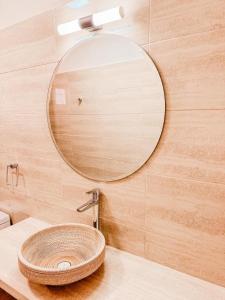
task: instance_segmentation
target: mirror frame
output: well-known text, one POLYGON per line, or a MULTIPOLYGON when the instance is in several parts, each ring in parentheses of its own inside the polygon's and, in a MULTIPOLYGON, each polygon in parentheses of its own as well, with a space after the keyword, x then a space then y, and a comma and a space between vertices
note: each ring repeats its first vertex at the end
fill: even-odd
POLYGON ((52 140, 55 146, 57 151, 66 164, 70 166, 76 173, 85 178, 97 182, 113 182, 121 180, 129 177, 140 171, 142 168, 150 159, 155 152, 161 140, 162 135, 164 130, 166 117, 166 98, 165 91, 163 83, 162 78, 157 67, 152 58, 147 51, 147 50, 132 40, 119 34, 103 32, 99 33, 100 32, 94 32, 80 40, 76 41, 72 47, 68 49, 58 62, 54 70, 49 84, 47 96, 47 100, 46 104, 47 104, 46 110, 47 114, 47 120, 48 126, 52 140), (151 152, 146 160, 131 173, 131 172, 127 174, 111 180, 103 180, 97 179, 87 175, 82 172, 66 159, 56 142, 52 129, 49 114, 49 110, 51 98, 51 94, 52 86, 55 76, 57 73, 58 69, 66 56, 71 52, 75 50, 76 48, 81 46, 81 45, 89 40, 93 39, 97 36, 102 35, 100 36, 108 35, 122 37, 140 48, 148 57, 151 61, 155 68, 159 76, 162 88, 162 91, 164 99, 163 116, 162 128, 157 142, 154 147, 153 151, 151 152))

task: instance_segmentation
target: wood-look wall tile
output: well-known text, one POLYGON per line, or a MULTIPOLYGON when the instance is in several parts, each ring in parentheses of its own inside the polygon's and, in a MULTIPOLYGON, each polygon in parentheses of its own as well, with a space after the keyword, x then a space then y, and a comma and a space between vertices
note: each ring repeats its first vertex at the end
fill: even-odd
POLYGON ((152 42, 180 37, 186 35, 195 34, 222 28, 225 28, 225 16, 224 18, 225 2, 222 0, 217 0, 213 1, 207 0, 197 0, 199 1, 191 0, 180 1, 178 0, 151 0, 151 16, 150 37, 150 41, 152 42))
POLYGON ((135 175, 124 179, 119 181, 108 183, 103 183, 101 189, 102 193, 101 216, 105 219, 109 220, 115 223, 118 222, 127 226, 142 229, 144 228, 145 218, 145 181, 143 180, 143 176, 139 176, 139 174, 135 174, 135 175))
POLYGON ((11 205, 14 203, 17 207, 17 205, 19 202, 22 206, 22 202, 24 198, 24 195, 18 194, 15 192, 10 191, 12 190, 7 189, 4 187, 0 187, 1 201, 3 203, 6 205, 7 202, 10 206, 11 205))
POLYGON ((33 196, 32 198, 28 198, 24 199, 25 207, 25 212, 26 212, 30 215, 53 224, 68 223, 82 223, 87 224, 92 226, 92 217, 91 217, 86 214, 76 214, 73 210, 63 207, 60 202, 55 201, 55 204, 50 203, 50 204, 45 201, 37 200, 33 199, 33 196), (51 213, 48 212, 51 211, 51 213))
POLYGON ((2 211, 10 215, 11 223, 14 224, 15 224, 29 217, 30 216, 25 213, 25 207, 23 203, 24 196, 22 195, 21 194, 18 198, 18 194, 14 194, 16 193, 9 190, 10 189, 6 190, 5 187, 1 188, 0 189, 1 198, 0 201, 0 211, 2 211))
POLYGON ((225 200, 225 185, 221 184, 207 183, 203 183, 196 181, 181 180, 176 178, 163 177, 151 175, 147 177, 147 181, 146 222, 146 234, 145 253, 146 257, 186 273, 222 284, 224 283, 224 270, 225 266, 224 259, 224 254, 225 244, 224 240, 225 224, 225 219, 223 211, 225 200))
POLYGON ((128 226, 132 227, 136 227, 140 229, 144 229, 145 215, 145 196, 141 195, 137 196, 133 195, 130 197, 127 195, 113 191, 107 191, 102 198, 101 212, 103 217, 108 220, 115 222, 113 223, 120 222, 128 226))
POLYGON ((14 149, 24 147, 25 144, 29 150, 34 148, 39 149, 43 151, 44 148, 46 152, 55 150, 55 153, 57 153, 53 143, 52 144, 50 133, 48 128, 46 116, 42 116, 33 114, 17 114, 13 115, 7 114, 2 114, 1 116, 3 123, 4 121, 5 129, 1 137, 4 142, 5 146, 10 147, 14 149), (27 131, 29 127, 29 132, 27 131))
POLYGON ((61 6, 69 2, 71 0, 40 0, 36 1, 22 0, 18 1, 10 0, 1 0, 0 23, 0 29, 2 30, 15 24, 21 23, 23 21, 33 17, 41 14, 56 7, 61 6))
POLYGON ((20 186, 23 184, 28 196, 33 197, 34 199, 53 204, 57 202, 62 202, 62 189, 61 180, 60 163, 54 160, 49 160, 29 158, 29 159, 20 156, 18 160, 20 165, 21 165, 20 170, 21 175, 22 179, 20 181, 20 186))
POLYGON ((106 243, 112 246, 123 250, 128 251, 136 255, 144 256, 144 237, 145 239, 144 231, 135 228, 135 226, 129 227, 125 225, 119 223, 115 223, 107 220, 108 219, 101 219, 101 228, 106 239, 106 243))
POLYGON ((224 286, 224 243, 224 239, 205 235, 203 233, 197 234, 195 232, 191 232, 178 224, 154 218, 152 222, 154 222, 154 227, 158 227, 156 230, 152 228, 151 232, 146 232, 145 254, 147 258, 177 270, 214 283, 224 286))
POLYGON ((56 53, 55 33, 54 20, 54 16, 53 12, 49 12, 42 14, 0 31, 0 44, 4 45, 0 50, 0 73, 2 73, 43 64, 54 62, 58 60, 56 53))
POLYGON ((96 182, 82 176, 78 173, 71 167, 65 162, 63 158, 61 158, 61 164, 62 180, 62 184, 66 186, 73 186, 78 188, 78 187, 84 191, 84 193, 94 188, 99 188, 103 185, 102 184, 101 182, 96 182))
POLYGON ((167 112, 166 122, 162 138, 155 153, 147 163, 145 169, 147 173, 168 176, 206 182, 220 183, 225 184, 225 164, 224 160, 225 154, 225 146, 224 142, 225 128, 225 110, 196 110, 192 111, 173 111, 167 112))
POLYGON ((163 177, 155 175, 149 175, 147 178, 147 193, 146 191, 148 201, 146 201, 146 228, 147 230, 151 229, 151 217, 158 217, 161 219, 165 219, 188 228, 188 229, 206 233, 210 235, 223 236, 225 229, 225 217, 222 208, 224 207, 225 199, 225 184, 204 183, 196 181, 186 180, 182 180, 177 178, 163 177))
POLYGON ((150 44, 150 53, 158 68, 163 81, 166 97, 167 110, 202 109, 225 109, 225 91, 224 87, 225 83, 225 39, 224 41, 225 30, 220 30, 216 31, 170 40, 150 44))
POLYGON ((0 101, 1 114, 9 114, 12 116, 16 114, 41 114, 45 116, 46 112, 48 93, 49 86, 56 64, 47 64, 49 65, 44 65, 27 69, 7 73, 0 75, 0 93, 2 88, 2 96, 0 101))
POLYGON ((191 232, 178 224, 169 221, 161 220, 157 217, 152 219, 152 227, 151 232, 146 232, 145 239, 146 239, 145 246, 145 257, 149 259, 177 270, 205 280, 210 281, 223 286, 224 284, 224 238, 213 236, 208 236, 201 233, 191 232))
MULTIPOLYGON (((3 100, 3 78, 1 74, 0 76, 0 108, 1 108, 3 100)), ((1 122, 0 125, 1 127, 1 122)))
MULTIPOLYGON (((29 195, 23 195, 18 192, 17 188, 13 190, 9 189, 4 188, 0 188, 1 201, 0 202, 0 209, 7 212, 14 211, 21 211, 20 217, 23 212, 28 216, 33 216, 47 221, 54 224, 58 223, 75 222, 79 222, 88 224, 92 225, 92 219, 86 215, 76 215, 73 210, 64 207, 60 200, 53 197, 51 198, 42 197, 44 198, 38 197, 41 192, 37 193, 37 197, 34 197, 35 193, 34 190, 31 198, 29 195), (52 199, 52 202, 47 200, 52 199)), ((50 189, 51 187, 51 181, 50 183, 50 189)))

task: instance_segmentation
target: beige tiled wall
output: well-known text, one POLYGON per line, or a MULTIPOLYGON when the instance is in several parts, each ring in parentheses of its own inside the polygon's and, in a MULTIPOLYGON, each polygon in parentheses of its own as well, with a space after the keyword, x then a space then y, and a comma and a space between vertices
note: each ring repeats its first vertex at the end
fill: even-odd
POLYGON ((64 9, 53 9, 0 31, 0 204, 7 201, 13 206, 16 201, 27 213, 54 223, 72 221, 91 223, 90 213, 82 215, 76 213, 75 208, 87 199, 85 193, 89 188, 98 187, 103 191, 102 220, 103 230, 108 242, 114 246, 148 258, 176 269, 225 286, 225 90, 225 4, 223 0, 210 1, 138 0, 92 0, 90 4, 76 12, 77 17, 120 4, 124 6, 127 16, 123 21, 108 25, 105 30, 118 33, 130 37, 149 51, 159 70, 164 84, 167 102, 167 111, 164 132, 156 152, 142 169, 128 178, 114 183, 96 183, 81 177, 67 166, 56 150, 49 133, 46 112, 46 102, 49 82, 57 62, 62 56, 85 32, 59 37, 56 33, 56 23, 73 17, 64 9), (7 164, 16 161, 20 164, 20 186, 13 190, 5 185, 5 169, 7 164))

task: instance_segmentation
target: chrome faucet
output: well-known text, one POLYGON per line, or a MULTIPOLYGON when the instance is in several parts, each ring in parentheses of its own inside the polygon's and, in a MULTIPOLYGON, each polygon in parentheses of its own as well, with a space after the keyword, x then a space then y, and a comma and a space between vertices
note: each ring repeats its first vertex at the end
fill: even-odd
POLYGON ((87 192, 87 194, 91 194, 92 196, 92 198, 88 201, 79 207, 77 208, 77 212, 81 213, 91 208, 92 206, 93 210, 93 227, 99 229, 99 212, 100 194, 100 190, 98 189, 94 189, 92 190, 87 192))

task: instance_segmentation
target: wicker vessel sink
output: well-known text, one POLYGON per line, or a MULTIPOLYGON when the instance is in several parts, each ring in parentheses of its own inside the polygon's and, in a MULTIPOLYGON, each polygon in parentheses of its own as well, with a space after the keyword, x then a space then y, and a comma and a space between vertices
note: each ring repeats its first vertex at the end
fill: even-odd
POLYGON ((23 275, 33 282, 48 285, 65 285, 82 279, 88 276, 97 270, 103 262, 105 253, 105 239, 101 232, 91 226, 80 224, 64 224, 50 227, 40 231, 29 237, 23 244, 18 254, 18 258, 19 268, 23 275))

